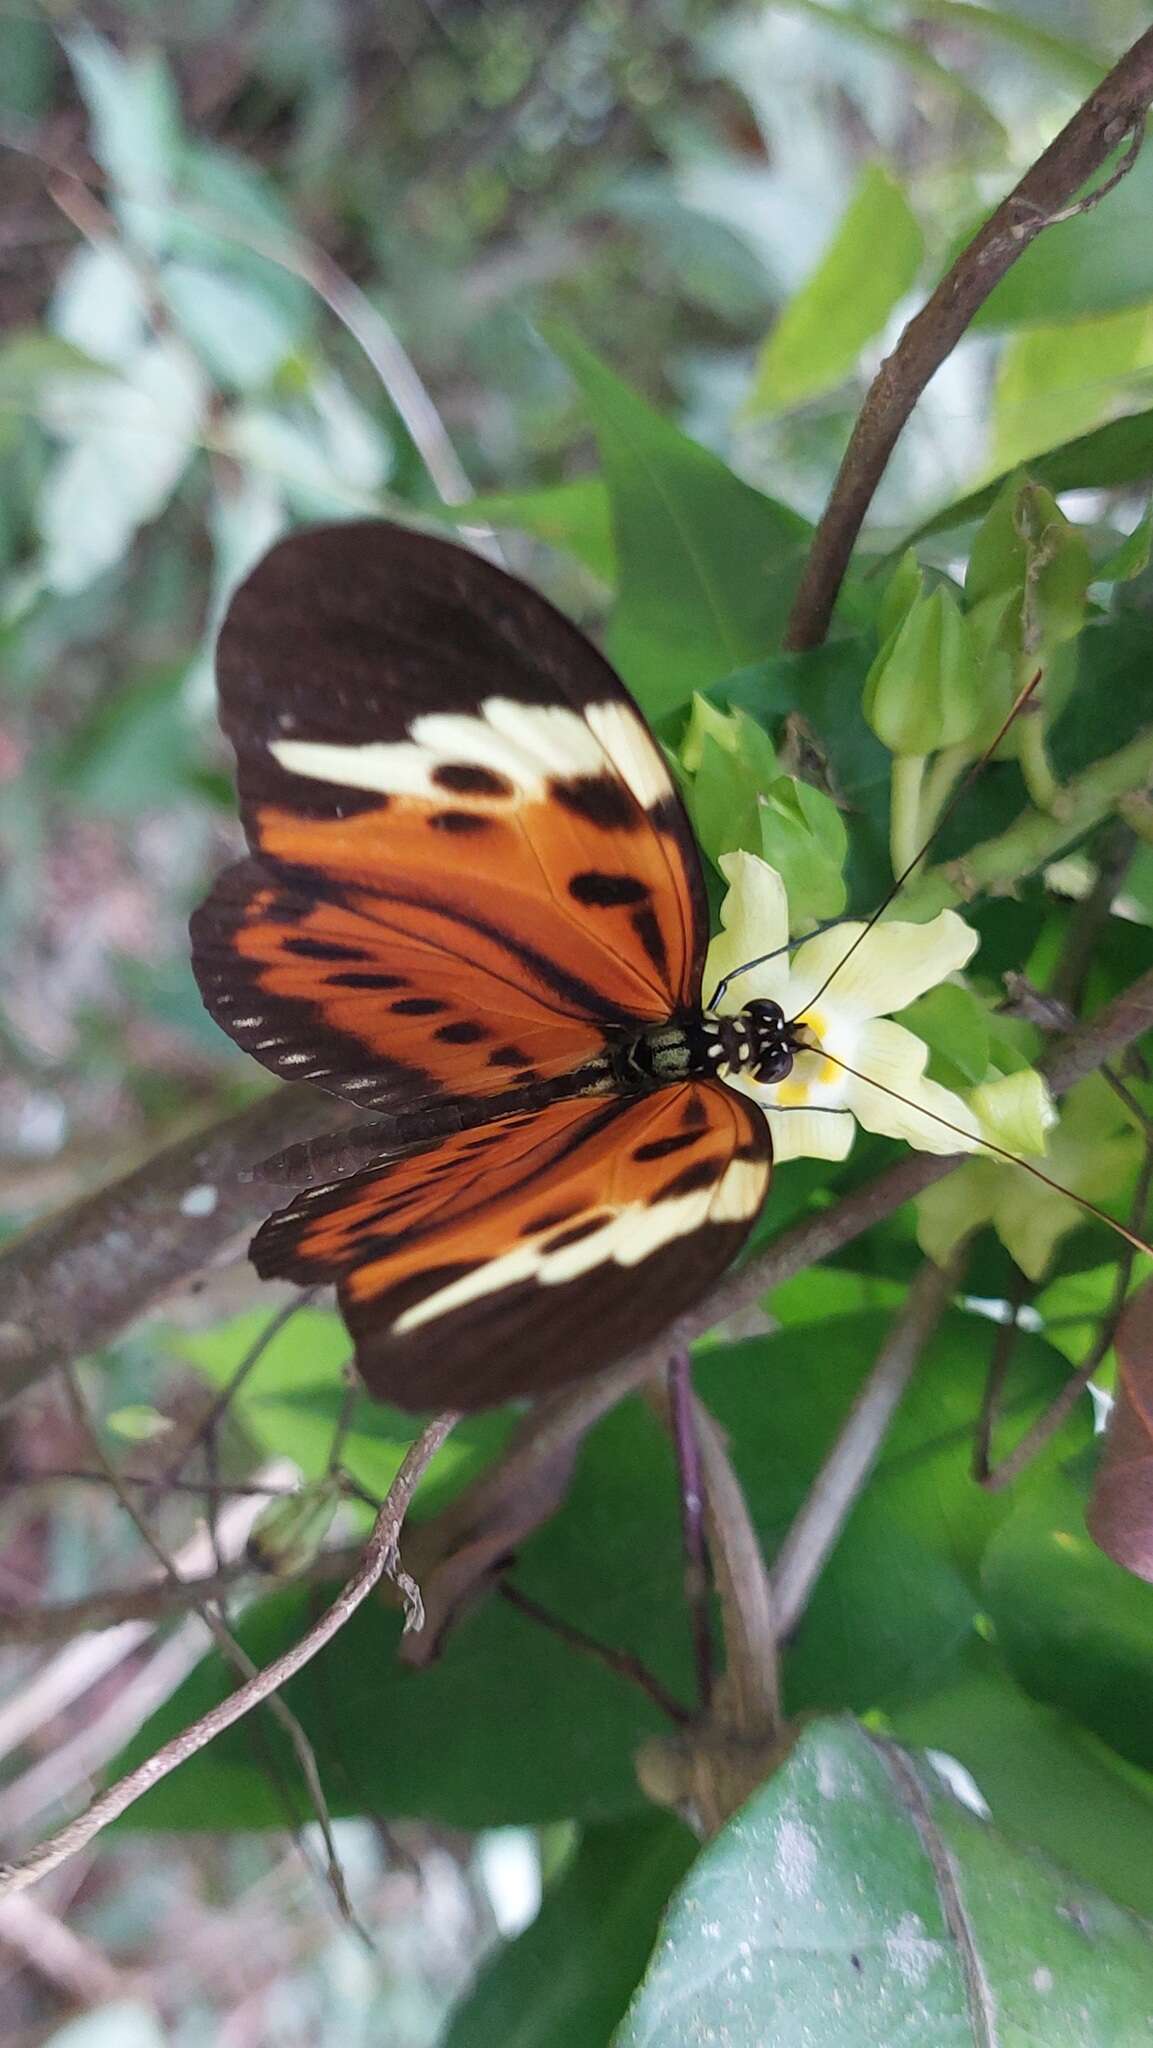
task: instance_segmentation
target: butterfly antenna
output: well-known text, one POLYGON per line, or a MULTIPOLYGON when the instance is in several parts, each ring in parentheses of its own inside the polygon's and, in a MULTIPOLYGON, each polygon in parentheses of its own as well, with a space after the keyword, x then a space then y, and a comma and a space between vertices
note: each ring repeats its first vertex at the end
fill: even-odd
MULTIPOLYGON (((985 1137, 974 1139, 973 1134, 937 1112, 916 1104, 917 1111, 964 1140, 966 1149, 975 1142, 980 1149, 1020 1168, 1049 1189, 1071 1201, 1125 1239, 1135 1250, 1153 1257, 1153 1246, 1089 1199, 1065 1187, 1028 1160, 985 1137)), ((828 1061, 853 1078, 909 1107, 905 1097, 872 1076, 861 1073, 821 1047, 821 1058, 828 1061)))
POLYGON ((1044 670, 1038 669, 1018 693, 994 738, 964 774, 924 843, 897 876, 881 902, 817 990, 806 1002, 809 1009, 824 993, 899 894, 907 881, 931 849, 962 799, 989 762, 1012 725, 1028 703, 1041 681, 1044 670))

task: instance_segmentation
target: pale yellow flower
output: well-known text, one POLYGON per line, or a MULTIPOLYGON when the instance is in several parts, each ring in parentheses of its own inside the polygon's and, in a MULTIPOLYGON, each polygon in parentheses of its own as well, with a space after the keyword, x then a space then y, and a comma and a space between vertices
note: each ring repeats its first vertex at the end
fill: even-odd
POLYGON ((856 1125, 936 1154, 972 1150, 980 1140, 979 1120, 960 1096, 925 1077, 928 1047, 890 1016, 964 966, 977 948, 977 935, 951 910, 922 925, 888 919, 867 932, 849 959, 845 956, 866 927, 847 921, 800 943, 791 956, 783 951, 789 936, 787 899, 779 874, 755 854, 734 851, 719 861, 729 887, 721 912, 722 930, 708 950, 705 997, 739 966, 770 952, 778 955, 735 979, 718 1004, 719 1013, 734 1014, 754 998, 778 1002, 787 1020, 804 1021, 822 1049, 798 1053, 790 1076, 770 1085, 736 1074, 729 1083, 755 1100, 768 1116, 777 1161, 803 1156, 841 1161, 850 1151, 856 1125))

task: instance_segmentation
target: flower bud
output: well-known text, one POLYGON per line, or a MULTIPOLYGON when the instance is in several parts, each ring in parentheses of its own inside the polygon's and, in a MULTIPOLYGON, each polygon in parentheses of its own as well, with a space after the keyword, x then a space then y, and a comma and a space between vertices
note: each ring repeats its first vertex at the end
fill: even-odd
POLYGON ((916 599, 873 663, 865 682, 863 713, 876 734, 895 756, 925 756, 968 739, 981 713, 978 670, 967 623, 950 591, 942 587, 916 599))

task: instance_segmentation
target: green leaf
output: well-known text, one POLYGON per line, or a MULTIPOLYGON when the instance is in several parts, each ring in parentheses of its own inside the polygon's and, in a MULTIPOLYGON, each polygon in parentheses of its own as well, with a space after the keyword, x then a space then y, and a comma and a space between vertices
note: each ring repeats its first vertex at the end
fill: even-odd
POLYGON ((616 581, 616 563, 609 498, 603 480, 597 476, 588 476, 535 490, 493 493, 472 499, 462 505, 444 508, 443 516, 460 526, 476 523, 520 529, 573 556, 610 587, 616 581))
POLYGON ((865 345, 881 330, 895 306, 914 285, 923 252, 923 235, 901 187, 883 165, 867 164, 835 235, 816 268, 785 309, 760 353, 747 408, 752 413, 776 412, 798 404, 838 385, 852 372, 865 345))
POLYGON ((500 1949, 485 1966, 474 1989, 455 2010, 444 2038, 444 2048, 573 2048, 602 2048, 622 2015, 646 1965, 669 1892, 691 1866, 698 1846, 688 1829, 668 1816, 650 1814, 586 1829, 572 1859, 546 1894, 538 1917, 523 1934, 500 1949))
POLYGON ((975 1641, 969 1658, 942 1690, 904 1705, 887 1719, 899 1738, 952 1756, 970 1772, 999 1829, 1044 1852, 1124 1906, 1153 1918, 1153 1860, 1148 1852, 1153 1825, 1153 1778, 1127 1765, 1067 1715, 1028 1698, 1012 1680, 988 1644, 975 1641))
MULTIPOLYGON (((642 1803, 631 1760, 641 1740, 665 1726, 645 1694, 493 1596, 452 1629, 438 1662, 417 1674, 397 1665, 398 1619, 370 1602, 285 1693, 315 1743, 335 1810, 420 1815, 466 1827, 620 1815, 642 1803), (531 1729, 531 1742, 509 1741, 509 1729, 531 1729), (332 1731, 332 1700, 340 1702, 339 1741, 332 1731)), ((993 1326, 959 1312, 945 1317, 784 1662, 789 1710, 868 1709, 938 1687, 970 1640, 978 1608, 974 1581, 982 1553, 1009 1507, 974 1487, 969 1472, 971 1437, 993 1326)), ((590 1434, 562 1507, 518 1552, 514 1583, 547 1610, 599 1641, 630 1651, 685 1701, 693 1686, 673 1460, 667 1438, 642 1402, 624 1402, 590 1434)), ((697 1385, 726 1435, 758 1532, 771 1554, 800 1503, 889 1327, 888 1315, 863 1313, 792 1326, 772 1338, 712 1346, 697 1359, 697 1385)), ((197 1827, 209 1804, 234 1826, 279 1824, 282 1809, 242 1725, 157 1787, 133 1812, 127 1825, 197 1827)), ((134 1762, 232 1688, 233 1677, 213 1652, 141 1733, 130 1754, 134 1762)), ((237 1633, 261 1664, 302 1634, 315 1610, 315 1593, 290 1592, 262 1602, 242 1617, 237 1633)), ((1038 1338, 1022 1333, 1005 1430, 1018 1433, 1066 1378, 1066 1363, 1038 1338)), ((1087 1401, 1052 1456, 1083 1446, 1090 1429, 1087 1401)), ((265 1734, 291 1783, 295 1767, 275 1728, 265 1734)))
POLYGON ((1005 471, 1069 439, 1071 433, 1089 430, 1117 409, 1117 401, 1136 372, 1148 369, 1153 359, 1153 313, 1147 305, 1113 314, 1058 326, 1032 326, 1009 338, 998 363, 993 409, 994 431, 992 462, 1005 471))
POLYGON ((610 653, 650 719, 682 707, 693 694, 771 649, 781 636, 810 528, 801 517, 742 482, 713 454, 691 441, 616 377, 571 333, 550 328, 547 337, 579 386, 596 429, 610 502, 618 566, 618 599, 607 638, 610 653))
MULTIPOLYGON (((985 331, 1079 319, 1138 305, 1153 298, 1153 244, 1145 230, 1153 205, 1153 157, 1144 149, 1118 186, 1090 211, 1047 227, 1022 253, 975 315, 973 330, 985 331)), ((1099 190, 1128 147, 1128 138, 1094 175, 1079 196, 1099 190)))
POLYGON ((616 2040, 616 2048, 676 2048, 713 2036, 731 2048, 865 2048, 897 2042, 1083 2048, 1089 2043, 1138 2046, 1153 2010, 1153 1928, 1004 1839, 950 1796, 927 1767, 850 1723, 819 1723, 806 1730, 784 1766, 705 1849, 673 1902, 647 1978, 616 2040))
POLYGON ((76 379, 109 377, 109 367, 63 337, 43 330, 29 329, 9 335, 0 346, 0 409, 33 409, 38 405, 45 381, 62 376, 76 379))
POLYGON ((950 70, 908 34, 883 27, 860 12, 829 4, 829 0, 776 0, 776 4, 804 14, 827 26, 834 33, 894 59, 896 63, 923 80, 947 101, 959 103, 994 137, 1007 144, 1004 128, 983 99, 955 69, 950 70))
POLYGON ((138 50, 124 56, 109 41, 84 28, 66 37, 66 49, 91 121, 91 149, 121 199, 140 203, 129 211, 135 230, 147 245, 154 248, 161 237, 161 220, 156 211, 163 201, 178 166, 182 144, 179 103, 169 69, 157 49, 138 50))
POLYGON ((847 834, 844 822, 833 800, 822 791, 796 777, 780 776, 769 785, 759 806, 760 854, 779 872, 786 887, 791 929, 839 917, 846 907, 846 891, 843 872, 847 849, 847 834))
POLYGON ((1153 1588, 1117 1565, 1093 1543, 1084 1525, 1085 1486, 1066 1471, 1050 1469, 1043 1481, 1035 1472, 986 1554, 982 1581, 997 1640, 1012 1671, 1027 1691, 1080 1721, 1133 1763, 1153 1768, 1153 1588))
POLYGON ((983 1079, 989 1067, 989 1037, 987 1013, 976 995, 961 986, 945 983, 929 991, 899 1014, 899 1020, 931 1047, 930 1074, 943 1085, 955 1089, 969 1088, 983 1079))
POLYGON ((1092 581, 1115 584, 1130 581, 1143 573, 1148 566, 1153 545, 1153 502, 1127 538, 1100 563, 1093 567, 1092 581))
POLYGON ((746 708, 759 723, 769 729, 782 747, 793 731, 813 745, 827 770, 831 790, 855 817, 849 863, 852 903, 871 912, 891 879, 887 847, 891 758, 865 721, 861 706, 863 686, 875 648, 872 636, 835 641, 804 655, 781 655, 731 676, 715 696, 746 708))
POLYGON ((1079 98, 1089 94, 1109 69, 1109 60, 1081 44, 1038 27, 1016 13, 978 4, 971 0, 918 0, 917 16, 944 22, 974 36, 981 35, 1007 42, 1063 78, 1079 98))
POLYGON ((162 292, 180 329, 215 380, 232 390, 249 391, 265 385, 285 360, 305 339, 306 329, 294 316, 297 308, 267 295, 259 284, 203 264, 174 260, 163 267, 162 292))
MULTIPOLYGON (((288 1456, 298 1465, 306 1482, 321 1482, 327 1473, 336 1430, 345 1422, 340 1463, 359 1484, 381 1497, 393 1480, 412 1436, 412 1418, 385 1404, 362 1397, 346 1416, 343 1374, 351 1349, 343 1320, 333 1312, 301 1308, 276 1333, 238 1389, 230 1410, 252 1440, 271 1456, 288 1456)), ((434 1512, 481 1471, 504 1443, 512 1425, 507 1414, 497 1412, 471 1417, 460 1425, 429 1467, 417 1498, 417 1515, 434 1512)), ((171 1348, 195 1364, 219 1389, 228 1384, 270 1324, 270 1312, 257 1309, 205 1333, 170 1337, 171 1348)))
POLYGON ((169 337, 144 343, 125 367, 124 379, 81 380, 78 393, 71 389, 71 378, 55 380, 50 419, 67 443, 56 459, 40 493, 37 515, 44 547, 43 572, 50 587, 63 594, 78 592, 122 558, 139 527, 158 515, 175 489, 197 444, 208 392, 196 363, 169 337))
MULTIPOLYGON (((1147 481, 1153 474, 1153 408, 1116 420, 1030 459, 1028 475, 1055 494, 1082 488, 1112 489, 1147 481)), ((984 517, 1011 478, 1009 472, 961 498, 928 519, 902 542, 904 548, 984 517)))

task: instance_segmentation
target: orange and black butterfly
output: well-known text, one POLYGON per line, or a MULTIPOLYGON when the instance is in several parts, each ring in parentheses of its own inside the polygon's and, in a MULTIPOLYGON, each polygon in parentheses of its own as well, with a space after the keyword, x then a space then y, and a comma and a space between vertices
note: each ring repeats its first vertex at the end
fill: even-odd
POLYGON ((766 1118, 725 1080, 736 1069, 772 1081, 787 1073, 796 1047, 779 1007, 762 1001, 727 1019, 706 1015, 701 988, 708 929, 700 856, 659 747, 619 679, 581 632, 529 587, 458 546, 382 522, 306 530, 277 545, 235 595, 218 644, 221 717, 238 755, 241 808, 252 856, 225 872, 193 920, 194 965, 208 1010, 236 1042, 279 1076, 316 1083, 377 1116, 378 1156, 366 1169, 302 1193, 258 1232, 251 1253, 261 1275, 335 1285, 369 1390, 409 1408, 478 1407, 544 1391, 603 1366, 658 1332, 720 1274, 747 1236, 768 1186, 773 1153, 766 1118))

